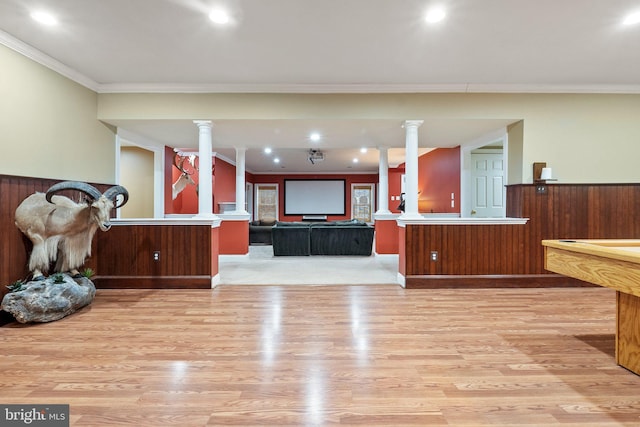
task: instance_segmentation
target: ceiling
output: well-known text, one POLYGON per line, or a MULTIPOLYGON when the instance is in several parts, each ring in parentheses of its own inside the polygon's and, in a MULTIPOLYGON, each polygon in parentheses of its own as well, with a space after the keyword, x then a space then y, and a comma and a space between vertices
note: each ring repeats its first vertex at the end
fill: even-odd
MULTIPOLYGON (((430 92, 551 92, 640 93, 640 25, 622 25, 626 14, 640 11, 640 0, 439 0, 447 14, 443 21, 428 25, 423 15, 436 1, 346 0, 0 0, 0 42, 98 92, 276 92, 299 93, 430 92), (60 23, 52 27, 41 26, 29 17, 34 8, 54 13, 60 23), (206 17, 214 6, 228 9, 231 19, 229 25, 218 27, 206 17)), ((358 172, 377 171, 377 144, 390 146, 390 163, 403 159, 404 131, 396 120, 350 121, 281 120, 277 121, 218 120, 214 120, 214 150, 234 160, 233 145, 247 146, 247 169, 256 172, 358 172), (324 150, 326 161, 311 166, 307 152, 310 147, 324 150), (318 131, 323 137, 317 144, 307 140, 310 131, 318 131), (260 149, 268 144, 275 151, 268 157, 260 149), (358 152, 362 145, 371 148, 366 154, 358 152), (276 154, 282 159, 278 166, 272 162, 276 154)), ((421 149, 461 145, 502 128, 519 118, 507 120, 428 120, 419 137, 421 149)), ((183 148, 197 148, 197 128, 189 121, 128 121, 115 124, 137 145, 162 144, 183 148)))

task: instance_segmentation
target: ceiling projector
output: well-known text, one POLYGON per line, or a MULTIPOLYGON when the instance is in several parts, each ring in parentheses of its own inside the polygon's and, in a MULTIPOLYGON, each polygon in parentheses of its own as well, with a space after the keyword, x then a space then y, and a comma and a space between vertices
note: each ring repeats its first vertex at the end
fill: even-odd
POLYGON ((311 164, 315 164, 317 162, 323 161, 324 159, 324 155, 321 151, 314 149, 310 149, 309 152, 309 160, 311 164))

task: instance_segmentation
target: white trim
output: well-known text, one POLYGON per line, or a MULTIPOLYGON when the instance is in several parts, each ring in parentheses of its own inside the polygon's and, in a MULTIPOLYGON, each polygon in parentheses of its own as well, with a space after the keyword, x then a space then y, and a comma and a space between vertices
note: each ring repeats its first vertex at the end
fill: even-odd
POLYGON ((406 288, 406 280, 405 276, 398 272, 397 275, 397 282, 402 288, 406 288))
POLYGON ((250 219, 250 214, 246 213, 239 213, 236 211, 232 211, 232 212, 217 214, 217 215, 221 220, 226 221, 247 221, 247 223, 250 219))
POLYGON ((192 215, 184 216, 175 216, 169 216, 165 218, 140 218, 112 219, 111 224, 115 226, 126 225, 211 225, 212 228, 220 227, 221 219, 216 217, 206 218, 196 217, 192 215))
POLYGON ((235 167, 237 166, 235 160, 232 160, 221 154, 217 152, 213 152, 215 153, 212 153, 214 158, 220 159, 226 162, 235 167))
POLYGON ((153 153, 154 174, 153 199, 153 209, 155 218, 163 218, 165 213, 164 208, 164 167, 165 153, 163 148, 159 147, 157 142, 133 132, 118 127, 116 135, 118 148, 117 147, 116 168, 116 177, 120 178, 120 164, 121 148, 124 143, 142 148, 153 153))
POLYGON ((4 31, 0 30, 0 44, 1 44, 46 67, 95 92, 100 92, 100 84, 79 72, 69 67, 48 55, 17 39, 4 31))
POLYGON ((392 220, 394 221, 398 219, 401 214, 395 213, 375 213, 373 217, 374 217, 374 220, 379 221, 383 221, 392 220))
POLYGON ((312 94, 351 93, 357 94, 378 93, 520 93, 577 94, 581 93, 614 94, 640 94, 640 85, 604 85, 600 84, 588 85, 519 84, 409 84, 239 84, 155 84, 116 83, 112 84, 98 84, 98 93, 289 93, 312 94))
POLYGON ((452 218, 442 217, 436 218, 432 217, 412 218, 403 219, 401 216, 397 221, 399 226, 410 225, 523 225, 528 222, 529 218, 452 218))
MULTIPOLYGON (((115 182, 117 185, 121 185, 120 179, 121 159, 121 150, 122 142, 120 137, 117 132, 114 137, 114 164, 115 182)), ((116 219, 121 217, 121 208, 116 209, 116 219)))
POLYGON ((218 272, 216 275, 211 278, 211 287, 212 289, 216 287, 217 285, 221 284, 221 280, 220 275, 218 272))
POLYGON ((339 177, 343 177, 346 175, 378 175, 378 169, 372 170, 370 171, 347 172, 341 171, 343 172, 338 171, 332 172, 329 171, 325 172, 313 172, 303 171, 297 172, 293 171, 283 172, 274 171, 258 172, 250 172, 255 175, 302 175, 327 176, 331 175, 339 177))

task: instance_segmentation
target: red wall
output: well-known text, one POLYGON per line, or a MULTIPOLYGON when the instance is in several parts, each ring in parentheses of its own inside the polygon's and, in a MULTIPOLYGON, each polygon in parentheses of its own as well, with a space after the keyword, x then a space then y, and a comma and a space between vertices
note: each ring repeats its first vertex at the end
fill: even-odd
MULTIPOLYGON (((165 147, 165 170, 172 172, 169 174, 165 174, 165 204, 165 212, 171 214, 198 214, 198 194, 196 191, 196 186, 189 185, 179 194, 175 200, 172 200, 172 185, 180 176, 181 172, 172 164, 174 152, 172 147, 165 147)), ((212 161, 214 172, 212 178, 213 202, 213 207, 214 213, 219 213, 218 202, 235 202, 235 166, 232 165, 225 161, 214 157, 212 161)), ((200 181, 197 173, 191 176, 197 185, 200 181)))
POLYGON ((391 196, 395 196, 397 197, 401 195, 401 182, 402 176, 405 172, 404 164, 403 164, 396 168, 390 168, 388 172, 388 180, 389 188, 388 192, 389 198, 388 204, 389 210, 393 213, 401 213, 401 211, 396 208, 400 205, 400 200, 391 200, 391 196))
POLYGON ((297 215, 284 215, 284 179, 346 179, 346 215, 332 215, 327 217, 328 221, 351 219, 351 184, 373 183, 377 185, 378 181, 378 174, 361 174, 341 175, 337 174, 325 175, 260 175, 254 174, 251 181, 255 184, 278 184, 279 198, 279 221, 301 221, 303 216, 297 215))
POLYGON ((179 179, 181 173, 173 164, 174 148, 165 146, 165 213, 170 214, 198 214, 198 198, 196 188, 199 181, 197 172, 190 176, 197 185, 187 185, 183 191, 177 196, 175 200, 172 200, 172 184, 179 179))
POLYGON ((418 178, 418 189, 420 193, 418 197, 419 208, 420 212, 435 212, 460 213, 460 176, 461 172, 460 167, 460 147, 454 148, 440 148, 432 151, 420 157, 418 164, 419 171, 418 178), (451 193, 454 193, 454 208, 451 207, 451 193))
MULTIPOLYGON (((419 212, 426 213, 460 213, 460 147, 454 148, 441 148, 433 150, 419 157, 418 162, 418 187, 419 193, 418 198, 419 212), (451 193, 454 193, 454 208, 451 207, 451 193)), ((404 172, 404 164, 400 164, 397 170, 389 169, 389 196, 400 194, 400 182, 401 176, 404 172)), ((393 212, 399 212, 397 208, 399 201, 390 202, 389 208, 393 212)))
POLYGON ((214 213, 220 213, 219 206, 219 202, 235 202, 236 196, 236 183, 235 166, 225 161, 218 158, 214 158, 214 173, 213 190, 214 198, 213 203, 214 213))

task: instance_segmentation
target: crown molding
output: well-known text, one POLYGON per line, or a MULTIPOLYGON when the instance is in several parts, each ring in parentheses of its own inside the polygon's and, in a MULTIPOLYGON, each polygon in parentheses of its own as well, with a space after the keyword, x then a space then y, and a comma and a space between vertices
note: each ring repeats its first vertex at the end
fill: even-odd
POLYGON ((499 93, 564 94, 640 94, 640 85, 562 85, 540 84, 128 84, 101 84, 98 89, 98 93, 281 93, 304 94, 374 94, 423 93, 499 93))
POLYGON ((603 84, 564 85, 544 84, 468 84, 466 93, 516 93, 549 94, 640 94, 640 85, 625 85, 603 84))
POLYGON ((269 93, 316 94, 336 94, 433 93, 504 93, 559 94, 640 94, 640 85, 636 84, 623 85, 605 84, 558 85, 548 84, 484 84, 480 83, 420 84, 245 84, 211 84, 165 83, 160 84, 148 83, 99 83, 33 47, 0 30, 0 44, 5 46, 83 86, 98 93, 269 93))
POLYGON ((100 84, 75 70, 29 45, 19 40, 0 29, 0 44, 1 44, 44 66, 81 85, 98 93, 100 84))

